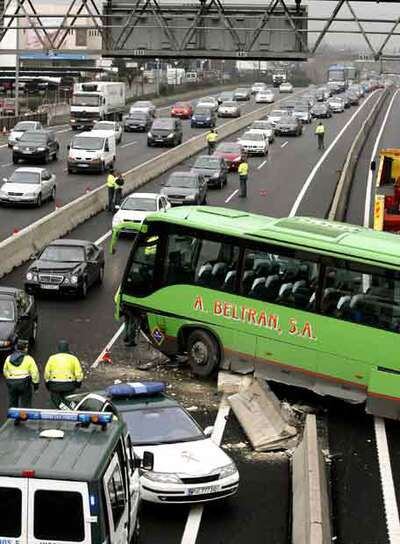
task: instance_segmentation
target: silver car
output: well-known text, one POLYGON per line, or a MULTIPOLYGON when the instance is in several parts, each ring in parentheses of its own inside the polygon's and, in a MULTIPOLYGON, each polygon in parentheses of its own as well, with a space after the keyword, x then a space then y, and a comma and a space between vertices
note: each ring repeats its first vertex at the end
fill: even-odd
POLYGON ((44 168, 36 167, 17 168, 9 179, 3 178, 4 183, 0 188, 0 203, 5 204, 32 204, 40 207, 43 201, 48 200, 54 200, 56 195, 56 176, 44 168))
POLYGON ((231 117, 235 118, 240 117, 241 113, 241 110, 239 104, 235 101, 224 101, 219 107, 217 113, 219 118, 220 117, 231 117))
POLYGON ((137 101, 133 103, 130 107, 129 114, 135 113, 138 111, 142 111, 146 112, 153 117, 157 116, 156 115, 156 107, 151 101, 143 100, 141 101, 137 101))
POLYGON ((43 127, 41 123, 37 121, 23 121, 16 124, 12 129, 8 137, 8 147, 13 147, 24 133, 30 131, 28 132, 39 130, 43 130, 43 127))

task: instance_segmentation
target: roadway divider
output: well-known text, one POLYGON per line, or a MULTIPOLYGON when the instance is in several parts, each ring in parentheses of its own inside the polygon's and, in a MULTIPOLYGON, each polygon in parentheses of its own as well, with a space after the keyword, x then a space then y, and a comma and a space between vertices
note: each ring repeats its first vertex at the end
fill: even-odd
POLYGON ((347 205, 350 194, 354 176, 361 153, 377 117, 388 97, 392 89, 386 88, 382 93, 376 102, 359 130, 348 153, 339 179, 336 188, 328 216, 328 220, 333 220, 344 221, 346 216, 347 205))
MULTIPOLYGON (((0 243, 0 278, 8 273, 14 268, 20 265, 52 241, 65 235, 80 224, 105 209, 107 201, 107 189, 105 185, 78 198, 44 217, 10 237, 0 243)), ((124 173, 125 180, 124 195, 132 192, 207 147, 205 133, 192 138, 178 146, 159 155, 135 167, 124 173)), ((266 115, 281 102, 289 99, 303 91, 299 91, 272 104, 258 108, 218 127, 219 138, 225 138, 243 129, 254 121, 262 118, 266 115)))
POLYGON ((292 544, 327 544, 332 542, 327 474, 325 460, 318 439, 316 416, 310 413, 306 418, 303 437, 301 442, 294 452, 292 460, 292 544))

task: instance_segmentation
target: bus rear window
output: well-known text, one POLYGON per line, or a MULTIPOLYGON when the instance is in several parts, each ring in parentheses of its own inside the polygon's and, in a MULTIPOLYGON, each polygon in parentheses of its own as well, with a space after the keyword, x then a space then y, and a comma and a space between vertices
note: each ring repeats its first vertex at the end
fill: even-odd
POLYGON ((35 492, 34 503, 34 535, 36 539, 41 540, 72 542, 79 542, 83 541, 85 536, 84 519, 82 495, 77 492, 39 490, 35 492))
POLYGON ((22 498, 22 493, 19 488, 0 487, 0 539, 5 537, 14 538, 19 538, 21 534, 22 498))

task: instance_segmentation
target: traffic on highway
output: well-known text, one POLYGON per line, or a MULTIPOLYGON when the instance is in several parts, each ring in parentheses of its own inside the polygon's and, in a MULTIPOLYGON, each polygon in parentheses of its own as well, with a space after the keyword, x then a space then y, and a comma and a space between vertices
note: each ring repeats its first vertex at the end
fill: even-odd
POLYGON ((336 65, 329 67, 326 83, 298 87, 280 69, 267 80, 203 91, 205 96, 178 96, 160 105, 149 99, 127 104, 125 82, 89 81, 75 84, 68 125, 46 126, 38 122, 19 122, 0 146, 0 248, 14 265, 0 270, 0 357, 4 366, 0 399, 0 542, 153 543, 260 542, 289 543, 293 532, 293 487, 291 456, 297 442, 271 451, 253 449, 252 431, 230 400, 243 392, 246 380, 267 382, 301 438, 307 413, 317 414, 324 456, 329 459, 330 529, 334 542, 392 544, 398 521, 398 474, 400 451, 397 429, 400 403, 397 350, 400 315, 397 239, 394 234, 398 212, 395 108, 400 109, 400 95, 394 84, 373 73, 363 75, 336 65), (348 196, 344 223, 332 215, 349 151, 375 110, 376 119, 360 155, 348 196), (365 498, 355 500, 364 487, 365 498), (379 144, 381 162, 376 164, 379 144))

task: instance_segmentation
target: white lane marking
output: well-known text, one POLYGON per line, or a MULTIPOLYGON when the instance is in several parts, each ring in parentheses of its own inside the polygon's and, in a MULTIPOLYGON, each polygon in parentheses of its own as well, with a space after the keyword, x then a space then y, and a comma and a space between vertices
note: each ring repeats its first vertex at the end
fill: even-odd
POLYGON ((288 144, 288 141, 286 141, 282 143, 280 147, 283 148, 288 144))
MULTIPOLYGON (((195 544, 196 542, 201 522, 204 506, 202 505, 195 505, 190 509, 182 538, 180 544, 195 544)), ((220 446, 230 410, 230 407, 227 400, 227 398, 224 394, 221 401, 216 419, 214 423, 214 429, 211 438, 218 445, 220 446)))
POLYGON ((364 101, 350 118, 341 130, 337 135, 323 154, 313 168, 304 183, 295 201, 289 214, 292 218, 296 214, 301 203, 315 176, 322 163, 323 163, 336 144, 353 121, 369 101, 378 91, 374 91, 373 93, 369 95, 365 101, 364 101))
POLYGON ((257 168, 257 169, 261 169, 268 161, 268 159, 265 159, 257 168))
MULTIPOLYGON (((374 174, 369 167, 369 171, 367 181, 366 195, 364 212, 364 216, 363 225, 369 228, 371 206, 372 186, 374 174)), ((384 130, 394 101, 396 97, 400 90, 397 90, 394 94, 390 102, 386 113, 381 125, 379 132, 377 136, 371 156, 369 165, 373 161, 376 155, 379 144, 384 130)))
POLYGON ((10 163, 6 163, 0 166, 3 168, 13 165, 13 164, 11 161, 10 163))
POLYGON ((0 145, 0 148, 3 148, 8 147, 8 144, 2 144, 4 145, 0 145))
POLYGON ((98 245, 102 244, 105 240, 111 236, 112 232, 112 230, 110 230, 108 231, 98 239, 95 242, 96 245, 98 245))
POLYGON ((235 190, 225 201, 225 203, 228 203, 239 191, 239 189, 235 190))
POLYGON ((387 531, 390 544, 399 544, 400 540, 400 524, 398 507, 391 466, 389 449, 388 445, 384 420, 378 417, 374 417, 374 423, 375 433, 378 456, 383 498, 386 520, 387 531))
POLYGON ((129 146, 134 145, 138 142, 136 141, 132 141, 134 142, 130 142, 120 146, 121 148, 121 149, 129 146))
POLYGON ((93 369, 97 368, 99 364, 103 359, 104 356, 106 352, 110 350, 123 331, 126 324, 122 324, 107 344, 99 355, 91 366, 90 368, 93 369))

